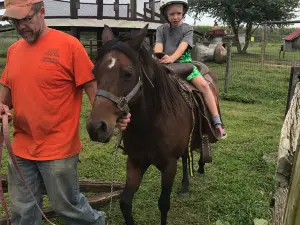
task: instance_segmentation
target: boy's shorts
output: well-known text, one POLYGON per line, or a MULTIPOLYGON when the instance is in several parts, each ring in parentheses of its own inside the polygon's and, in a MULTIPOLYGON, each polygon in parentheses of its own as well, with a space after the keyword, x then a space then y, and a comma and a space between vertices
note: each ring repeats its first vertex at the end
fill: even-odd
MULTIPOLYGON (((185 51, 179 59, 178 62, 181 63, 191 63, 192 61, 192 60, 190 52, 186 51, 185 51)), ((193 79, 198 76, 202 76, 202 74, 201 74, 196 66, 194 66, 194 68, 192 72, 186 79, 187 81, 191 81, 193 79)))

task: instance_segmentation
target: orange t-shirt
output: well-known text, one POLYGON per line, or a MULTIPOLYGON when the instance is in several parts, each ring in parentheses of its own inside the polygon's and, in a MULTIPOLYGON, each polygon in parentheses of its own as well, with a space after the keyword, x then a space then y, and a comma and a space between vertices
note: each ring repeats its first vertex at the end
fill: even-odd
POLYGON ((90 60, 82 44, 74 37, 57 30, 50 29, 50 31, 33 45, 29 44, 23 39, 18 41, 9 48, 7 58, 7 63, 0 82, 11 90, 12 100, 14 111, 13 117, 14 135, 12 146, 15 155, 26 159, 35 160, 52 160, 61 159, 74 156, 80 152, 82 145, 80 141, 79 128, 79 123, 82 101, 82 87, 81 85, 94 79, 92 72, 93 64, 90 60))

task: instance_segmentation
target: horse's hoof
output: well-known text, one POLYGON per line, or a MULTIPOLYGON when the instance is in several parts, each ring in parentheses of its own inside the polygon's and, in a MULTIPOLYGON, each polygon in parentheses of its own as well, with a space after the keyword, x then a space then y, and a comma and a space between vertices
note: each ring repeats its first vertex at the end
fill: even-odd
POLYGON ((197 172, 201 175, 204 175, 205 174, 205 170, 203 168, 199 168, 197 172))
POLYGON ((184 194, 189 192, 188 189, 189 188, 181 188, 178 192, 177 194, 179 195, 184 194))
POLYGON ((178 196, 182 198, 186 198, 190 197, 190 195, 188 191, 184 192, 181 190, 178 192, 178 196))

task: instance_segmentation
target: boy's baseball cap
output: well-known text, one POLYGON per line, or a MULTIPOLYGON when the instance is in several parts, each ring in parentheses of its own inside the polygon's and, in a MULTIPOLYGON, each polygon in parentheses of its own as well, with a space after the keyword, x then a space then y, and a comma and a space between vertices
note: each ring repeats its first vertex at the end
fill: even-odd
POLYGON ((31 9, 32 5, 35 3, 41 2, 44 0, 4 0, 5 11, 2 17, 2 20, 6 20, 10 18, 18 19, 22 19, 26 17, 31 9))

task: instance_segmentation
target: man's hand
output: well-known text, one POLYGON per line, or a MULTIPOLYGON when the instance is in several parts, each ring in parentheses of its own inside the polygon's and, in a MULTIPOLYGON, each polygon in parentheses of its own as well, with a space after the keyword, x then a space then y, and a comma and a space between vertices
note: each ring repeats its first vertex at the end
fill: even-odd
POLYGON ((120 119, 119 119, 117 123, 117 127, 122 131, 126 130, 127 126, 130 121, 131 114, 129 112, 128 114, 124 116, 120 119))
POLYGON ((159 63, 166 64, 173 63, 175 60, 170 56, 166 55, 161 59, 160 58, 159 63))
POLYGON ((8 106, 0 103, 0 120, 2 120, 2 115, 7 114, 8 116, 9 121, 13 120, 12 119, 12 115, 11 114, 8 106))

